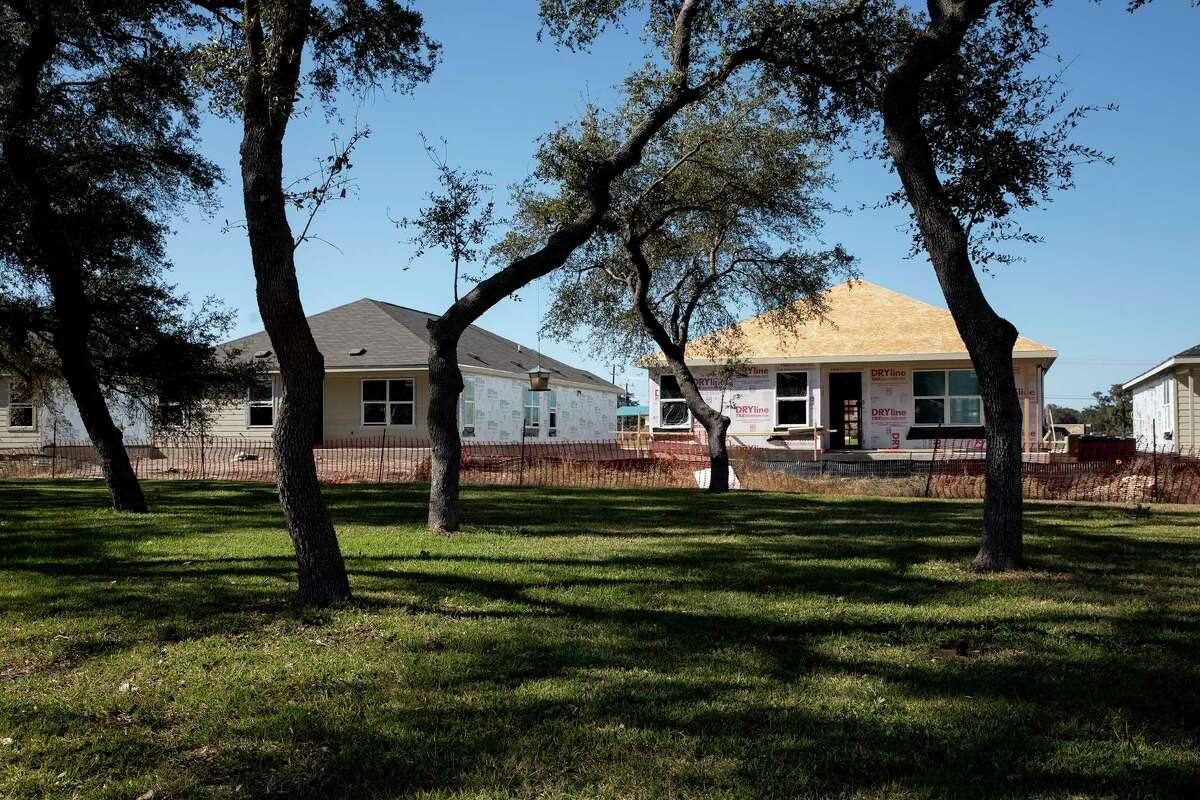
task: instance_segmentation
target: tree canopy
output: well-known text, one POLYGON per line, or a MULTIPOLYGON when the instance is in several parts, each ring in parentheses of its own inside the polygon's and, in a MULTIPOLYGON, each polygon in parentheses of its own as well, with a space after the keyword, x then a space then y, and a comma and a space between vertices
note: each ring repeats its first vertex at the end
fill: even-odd
POLYGON ((0 145, 0 206, 6 223, 0 231, 0 366, 39 384, 66 379, 92 440, 100 450, 116 503, 135 510, 145 507, 105 402, 124 398, 159 409, 158 399, 170 398, 174 417, 200 422, 212 398, 220 398, 242 381, 247 370, 214 350, 215 341, 227 332, 231 313, 212 299, 194 312, 166 277, 170 264, 165 251, 172 217, 187 208, 208 209, 221 173, 199 152, 197 96, 189 79, 188 37, 199 20, 188 3, 131 1, 102 4, 8 2, 0 5, 0 61, 6 80, 0 84, 0 145))

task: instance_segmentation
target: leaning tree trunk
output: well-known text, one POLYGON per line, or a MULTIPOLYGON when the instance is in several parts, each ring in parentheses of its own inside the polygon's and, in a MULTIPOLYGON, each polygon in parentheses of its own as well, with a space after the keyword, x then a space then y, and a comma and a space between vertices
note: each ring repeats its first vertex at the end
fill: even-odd
POLYGON ((431 324, 432 331, 428 363, 430 382, 430 397, 427 418, 431 443, 431 482, 428 515, 428 529, 435 534, 444 534, 458 531, 461 521, 460 488, 461 448, 457 411, 458 401, 464 385, 457 358, 458 336, 439 333, 435 322, 431 324))
POLYGON ((675 338, 656 315, 648 295, 653 275, 642 247, 642 237, 635 236, 627 227, 624 242, 627 254, 636 271, 637 278, 631 288, 634 307, 643 325, 660 348, 667 363, 676 379, 689 410, 705 429, 710 461, 710 477, 708 492, 721 493, 729 490, 729 463, 726 434, 731 421, 703 399, 693 374, 685 359, 686 332, 691 316, 690 310, 684 313, 675 338))
MULTIPOLYGON (((61 332, 54 337, 55 348, 60 360, 63 376, 74 400, 84 427, 95 450, 115 510, 142 513, 148 510, 143 492, 128 455, 121 431, 114 422, 97 379, 86 344, 66 341, 87 333, 73 330, 61 332)), ((59 304, 56 297, 56 315, 60 319, 59 304)))
POLYGON ((295 242, 287 219, 283 179, 283 140, 292 103, 285 101, 294 94, 309 18, 306 3, 277 11, 270 52, 264 52, 263 31, 256 12, 247 16, 247 43, 251 63, 259 66, 248 70, 243 92, 244 133, 240 151, 246 224, 256 282, 258 307, 283 377, 283 397, 273 431, 277 482, 281 505, 297 555, 298 571, 298 601, 304 605, 326 605, 351 598, 346 570, 332 521, 322 496, 313 454, 313 437, 319 421, 324 378, 324 359, 317 347, 301 303, 294 261, 295 242))
POLYGON ((968 7, 942 4, 932 25, 915 38, 901 63, 888 77, 883 98, 885 133, 889 150, 956 326, 967 348, 978 377, 985 416, 987 446, 984 511, 981 546, 972 567, 978 570, 1009 570, 1022 566, 1023 507, 1021 484, 1022 418, 1012 367, 1012 350, 1018 334, 1014 326, 995 312, 985 298, 969 256, 969 237, 947 200, 920 116, 921 94, 925 79, 955 55, 968 28, 986 12, 987 2, 968 7))
POLYGON ((46 182, 37 168, 29 136, 40 98, 38 79, 57 48, 58 40, 50 14, 45 7, 39 7, 27 46, 20 55, 12 87, 12 101, 4 123, 3 156, 13 181, 27 196, 30 234, 50 288, 57 326, 52 340, 64 378, 73 397, 88 435, 96 451, 115 510, 145 513, 148 507, 124 445, 122 433, 112 420, 88 346, 92 320, 82 275, 83 267, 70 242, 68 226, 62 224, 54 208, 46 182))

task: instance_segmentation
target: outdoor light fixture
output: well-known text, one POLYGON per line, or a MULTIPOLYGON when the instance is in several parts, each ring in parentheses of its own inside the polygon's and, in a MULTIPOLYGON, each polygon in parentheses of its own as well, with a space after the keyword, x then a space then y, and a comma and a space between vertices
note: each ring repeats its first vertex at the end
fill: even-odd
POLYGON ((532 369, 528 371, 530 386, 531 391, 538 392, 549 391, 550 372, 539 364, 532 369))

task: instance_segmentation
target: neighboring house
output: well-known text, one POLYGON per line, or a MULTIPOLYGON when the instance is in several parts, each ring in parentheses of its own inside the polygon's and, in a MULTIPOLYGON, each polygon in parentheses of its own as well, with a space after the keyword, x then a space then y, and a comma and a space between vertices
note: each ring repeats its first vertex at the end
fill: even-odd
MULTIPOLYGON (((60 386, 49 396, 35 396, 18 376, 0 375, 0 449, 11 448, 39 447, 57 442, 88 443, 89 439, 75 404, 65 386, 60 386)), ((122 404, 110 404, 110 412, 117 427, 121 429, 127 442, 145 442, 150 434, 149 416, 144 411, 122 404)))
MULTIPOLYGON (((702 342, 689 347, 688 365, 694 370, 706 401, 731 417, 730 439, 733 444, 811 448, 814 432, 824 449, 922 449, 934 447, 934 439, 983 439, 985 418, 976 377, 950 312, 861 280, 831 288, 826 319, 810 321, 786 337, 760 316, 739 323, 746 347, 739 366, 741 374, 726 386, 716 377, 714 361, 691 356, 702 342)), ((1024 449, 1037 450, 1041 439, 1044 375, 1058 355, 1055 350, 1021 336, 1014 347, 1014 373, 1024 417, 1024 449)), ((688 411, 674 377, 660 367, 649 369, 650 423, 656 435, 701 430, 688 411)))
POLYGON ((1165 360, 1156 366, 1122 385, 1123 389, 1132 395, 1133 434, 1140 449, 1175 450, 1200 448, 1200 422, 1197 417, 1200 401, 1200 344, 1165 360))
MULTIPOLYGON (((365 437, 427 438, 429 321, 437 316, 367 298, 308 317, 314 338, 325 359, 326 372, 321 420, 313 441, 340 442, 365 437)), ((461 337, 458 354, 466 385, 459 403, 460 431, 465 440, 492 442, 527 440, 588 440, 613 439, 619 387, 591 373, 547 357, 473 325, 461 337), (550 372, 550 392, 531 392, 527 372, 540 364, 550 372)), ((278 410, 282 382, 268 335, 263 331, 222 345, 262 364, 268 374, 248 391, 244 402, 219 409, 209 433, 213 437, 270 438, 278 410)))

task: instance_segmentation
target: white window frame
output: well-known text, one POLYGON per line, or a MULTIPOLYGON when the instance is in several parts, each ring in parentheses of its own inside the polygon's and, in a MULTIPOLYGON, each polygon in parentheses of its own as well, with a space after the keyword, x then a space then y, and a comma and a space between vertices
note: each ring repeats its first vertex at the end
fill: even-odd
POLYGON ((659 376, 658 386, 659 390, 658 394, 659 414, 659 427, 665 430, 690 430, 692 426, 692 416, 685 399, 681 397, 668 399, 663 397, 662 384, 665 379, 675 380, 678 387, 678 380, 674 374, 664 373, 659 376), (682 423, 671 425, 665 424, 665 416, 662 412, 664 403, 677 403, 683 405, 685 412, 685 419, 682 423))
POLYGON ((417 392, 415 378, 403 377, 377 377, 360 379, 360 423, 363 427, 386 428, 416 428, 417 392), (406 382, 412 385, 412 400, 392 400, 391 395, 391 386, 392 382, 406 382), (384 400, 364 400, 365 384, 369 382, 383 382, 385 386, 384 400), (392 423, 392 406, 402 406, 407 405, 412 406, 411 423, 392 423), (367 422, 365 418, 365 407, 369 404, 375 405, 380 403, 384 403, 384 422, 367 422))
POLYGON ((7 406, 5 410, 6 426, 8 430, 17 431, 36 431, 38 420, 37 408, 33 400, 33 393, 26 385, 25 390, 29 400, 22 402, 16 402, 14 398, 19 381, 11 379, 6 379, 6 400, 7 406), (30 425, 13 425, 13 411, 18 410, 29 410, 30 425))
POLYGON ((536 392, 524 386, 522 401, 522 421, 525 438, 540 438, 541 424, 541 396, 544 392, 536 392), (531 425, 529 421, 529 410, 535 411, 531 425))
POLYGON ((253 386, 247 388, 247 395, 246 420, 247 428, 265 429, 273 427, 276 420, 276 391, 275 380, 272 375, 258 381, 260 383, 265 382, 270 388, 270 398, 266 400, 253 400, 251 394, 253 386), (271 408, 271 422, 267 424, 253 424, 252 419, 252 408, 271 408))
POLYGON ((918 369, 914 368, 912 372, 913 388, 912 406, 914 427, 933 428, 951 426, 973 426, 985 424, 985 415, 981 395, 961 395, 951 394, 950 383, 950 372, 963 372, 974 373, 974 369, 954 368, 938 368, 918 369), (949 420, 951 412, 951 399, 976 399, 979 404, 979 422, 954 422, 949 420), (943 393, 939 395, 917 395, 915 385, 917 373, 941 372, 943 376, 943 393), (917 406, 919 400, 940 400, 944 403, 942 407, 943 411, 942 422, 938 423, 921 422, 917 421, 917 406))
POLYGON ((545 393, 547 396, 546 404, 547 408, 547 434, 549 438, 556 438, 558 435, 558 418, 557 395, 554 390, 545 393))
POLYGON ((781 369, 775 371, 775 385, 774 389, 775 401, 773 428, 800 427, 811 426, 812 422, 810 418, 810 397, 812 392, 811 377, 808 370, 781 369), (790 397, 780 397, 778 393, 778 378, 780 374, 804 375, 806 388, 804 396, 790 397), (780 421, 780 402, 785 403, 800 403, 804 410, 805 423, 784 423, 780 421))
POLYGON ((475 438, 477 427, 478 380, 468 376, 464 381, 464 387, 461 395, 460 412, 460 435, 465 438, 475 438), (468 404, 470 412, 470 424, 467 423, 468 411, 468 404))

